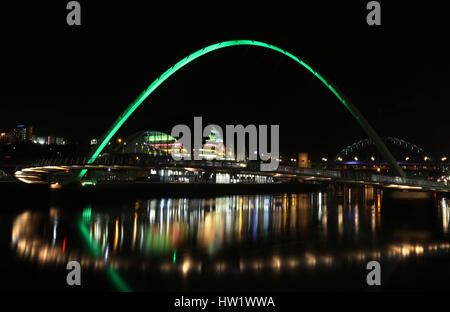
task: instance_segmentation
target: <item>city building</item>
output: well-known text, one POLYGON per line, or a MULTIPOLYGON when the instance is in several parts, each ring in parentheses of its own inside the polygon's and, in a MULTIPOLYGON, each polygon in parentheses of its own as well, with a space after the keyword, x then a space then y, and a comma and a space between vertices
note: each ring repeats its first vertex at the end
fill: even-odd
POLYGON ((303 168, 311 168, 311 156, 309 153, 305 152, 300 152, 298 155, 298 167, 303 168))
MULTIPOLYGON (((125 153, 137 153, 150 154, 154 156, 161 156, 170 155, 174 153, 180 157, 186 157, 190 156, 190 152, 183 148, 181 143, 168 134, 158 131, 145 130, 134 134, 123 141, 120 137, 117 142, 120 146, 119 150, 125 153)), ((207 139, 199 151, 199 157, 206 160, 221 159, 225 159, 225 148, 222 136, 218 130, 213 127, 207 139)))
POLYGON ((65 145, 66 143, 66 139, 62 138, 63 137, 51 136, 41 136, 33 135, 32 142, 36 144, 47 145, 65 145))
POLYGON ((219 130, 214 127, 212 127, 208 138, 200 150, 199 156, 203 159, 211 160, 216 159, 225 159, 225 149, 224 142, 219 130))
POLYGON ((0 143, 13 143, 15 141, 15 137, 14 132, 10 131, 8 132, 1 132, 0 135, 0 143))
POLYGON ((29 125, 18 125, 14 128, 13 133, 14 131, 15 140, 18 142, 23 142, 32 141, 33 131, 33 127, 29 125))
POLYGON ((116 141, 119 145, 118 151, 125 153, 136 153, 147 154, 155 156, 166 156, 171 155, 174 151, 179 156, 183 157, 184 156, 189 155, 189 151, 184 150, 181 144, 173 137, 168 134, 159 131, 145 130, 134 134, 124 140, 120 138, 116 141))

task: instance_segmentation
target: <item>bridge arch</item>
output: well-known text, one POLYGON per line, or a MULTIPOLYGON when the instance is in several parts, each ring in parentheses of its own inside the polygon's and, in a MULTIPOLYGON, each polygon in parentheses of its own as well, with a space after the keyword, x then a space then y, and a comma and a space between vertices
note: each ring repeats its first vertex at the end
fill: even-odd
MULTIPOLYGON (((405 177, 403 170, 398 166, 397 162, 379 136, 360 112, 341 91, 313 67, 301 59, 291 53, 280 48, 264 42, 249 40, 235 40, 216 43, 201 49, 189 55, 178 62, 163 73, 146 88, 125 110, 110 127, 103 136, 98 146, 90 152, 87 164, 93 163, 114 135, 126 121, 148 96, 152 93, 166 80, 185 65, 206 54, 216 50, 228 47, 246 45, 266 48, 282 54, 293 60, 308 70, 326 86, 333 93, 352 115, 363 129, 370 139, 372 139, 380 153, 390 165, 394 173, 399 176, 405 177)), ((87 169, 81 171, 78 177, 82 178, 87 169)))
MULTIPOLYGON (((392 137, 383 137, 382 139, 387 146, 391 146, 398 147, 407 152, 412 153, 411 155, 427 156, 428 160, 433 160, 433 156, 422 148, 406 140, 400 138, 392 137)), ((365 138, 351 144, 342 149, 334 158, 334 160, 343 159, 367 148, 375 144, 370 138, 365 138)))

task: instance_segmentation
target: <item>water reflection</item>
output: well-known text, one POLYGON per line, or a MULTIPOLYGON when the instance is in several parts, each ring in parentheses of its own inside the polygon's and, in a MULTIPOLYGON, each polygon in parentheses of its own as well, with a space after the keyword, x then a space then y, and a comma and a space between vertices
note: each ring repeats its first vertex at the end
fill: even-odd
POLYGON ((449 211, 450 208, 447 203, 447 199, 442 197, 439 203, 439 210, 440 214, 439 214, 442 221, 442 229, 445 234, 448 234, 448 230, 450 214, 449 211))
MULTIPOLYGON (((426 254, 449 251, 450 244, 443 240, 401 241, 381 239, 386 229, 382 229, 382 190, 367 188, 349 189, 339 196, 324 192, 284 195, 229 196, 203 199, 175 198, 140 200, 130 205, 101 206, 89 205, 80 208, 79 212, 65 211, 60 207, 51 207, 47 213, 27 210, 17 216, 13 221, 11 244, 20 258, 40 263, 65 265, 69 260, 79 260, 82 266, 102 270, 121 270, 125 269, 158 271, 162 273, 176 272, 183 276, 195 273, 213 272, 217 273, 271 270, 276 272, 306 269, 310 270, 380 259, 403 259, 409 257, 420 257, 426 254)), ((446 198, 438 200, 439 219, 442 225, 442 233, 448 233, 449 209, 446 198)))

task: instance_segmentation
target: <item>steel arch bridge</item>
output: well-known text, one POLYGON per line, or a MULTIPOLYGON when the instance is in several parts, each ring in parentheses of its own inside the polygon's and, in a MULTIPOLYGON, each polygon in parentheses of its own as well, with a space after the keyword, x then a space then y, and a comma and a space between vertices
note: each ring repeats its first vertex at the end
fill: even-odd
MULTIPOLYGON (((288 57, 305 68, 323 83, 339 100, 352 115, 368 136, 374 143, 382 156, 389 164, 395 174, 402 177, 406 176, 389 150, 381 139, 366 119, 344 94, 322 74, 303 60, 291 53, 273 45, 259 41, 247 40, 235 40, 216 43, 199 50, 182 59, 163 73, 155 80, 132 102, 110 127, 103 136, 97 148, 93 149, 89 155, 87 164, 92 164, 100 154, 115 134, 126 121, 143 102, 151 94, 166 80, 176 72, 189 63, 200 57, 213 51, 228 47, 237 46, 252 46, 265 48, 279 53, 288 57)), ((88 170, 84 169, 79 172, 78 178, 81 179, 88 170)))
MULTIPOLYGON (((429 161, 433 161, 433 157, 428 153, 424 151, 424 149, 410 142, 403 139, 392 137, 383 137, 382 139, 386 145, 400 147, 407 151, 411 152, 415 154, 422 154, 428 157, 429 161)), ((336 160, 340 158, 344 158, 354 153, 362 150, 365 148, 375 145, 373 141, 369 137, 358 141, 346 147, 339 152, 333 159, 336 160)))

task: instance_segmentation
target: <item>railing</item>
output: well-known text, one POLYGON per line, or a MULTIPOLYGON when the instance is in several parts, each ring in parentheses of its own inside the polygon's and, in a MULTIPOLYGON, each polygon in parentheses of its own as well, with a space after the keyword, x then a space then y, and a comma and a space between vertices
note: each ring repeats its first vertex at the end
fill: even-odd
POLYGON ((375 175, 371 175, 371 181, 373 182, 377 182, 387 184, 407 185, 412 186, 431 188, 449 188, 444 184, 445 183, 432 181, 415 179, 398 177, 385 176, 375 175))
POLYGON ((302 175, 319 176, 334 178, 339 178, 341 177, 341 173, 340 171, 328 170, 320 169, 306 168, 302 168, 283 166, 279 166, 277 170, 274 172, 285 173, 298 174, 302 175))

